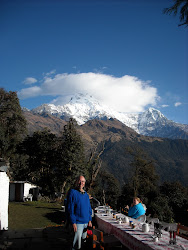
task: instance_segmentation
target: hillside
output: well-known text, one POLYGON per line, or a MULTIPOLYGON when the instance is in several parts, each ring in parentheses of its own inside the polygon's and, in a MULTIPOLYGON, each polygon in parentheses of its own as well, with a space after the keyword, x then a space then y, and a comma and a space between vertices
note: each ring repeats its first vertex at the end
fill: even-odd
MULTIPOLYGON (((126 151, 126 146, 131 146, 134 148, 138 146, 144 150, 153 160, 155 164, 156 170, 160 177, 160 181, 167 181, 165 180, 174 181, 179 180, 182 184, 187 185, 188 181, 188 140, 177 139, 175 140, 163 138, 145 136, 139 134, 119 121, 111 118, 112 119, 100 120, 91 120, 80 126, 78 126, 78 132, 81 136, 85 146, 87 153, 98 144, 103 143, 105 144, 105 149, 101 157, 103 161, 102 167, 108 169, 119 181, 123 185, 129 178, 131 173, 131 169, 130 165, 132 158, 126 151)), ((29 134, 32 134, 36 130, 41 130, 47 128, 57 135, 60 135, 66 122, 59 118, 49 115, 44 115, 32 114, 29 112, 23 112, 28 122, 28 126, 29 134)))
POLYGON ((57 135, 59 135, 62 130, 63 130, 64 126, 66 123, 67 122, 61 119, 60 119, 48 114, 38 115, 40 114, 33 114, 32 112, 28 111, 24 111, 23 113, 27 121, 27 127, 29 135, 32 135, 34 131, 41 130, 45 128, 49 129, 51 132, 57 135))
POLYGON ((179 180, 182 184, 187 185, 188 181, 188 140, 173 140, 169 139, 145 136, 140 135, 120 122, 113 119, 105 121, 98 121, 96 120, 90 121, 81 126, 83 131, 82 133, 86 133, 88 138, 93 141, 100 142, 105 141, 105 150, 102 156, 103 163, 103 167, 107 168, 120 182, 122 184, 127 181, 131 174, 131 170, 130 163, 132 159, 130 155, 127 153, 126 148, 129 146, 134 147, 133 148, 138 146, 144 150, 154 162, 156 168, 156 172, 159 174, 161 182, 166 181, 174 181, 179 180))

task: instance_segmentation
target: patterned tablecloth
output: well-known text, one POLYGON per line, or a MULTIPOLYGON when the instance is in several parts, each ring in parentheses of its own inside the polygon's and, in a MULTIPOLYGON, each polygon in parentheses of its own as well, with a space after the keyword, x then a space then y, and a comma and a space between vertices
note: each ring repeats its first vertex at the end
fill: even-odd
POLYGON ((154 229, 151 225, 150 229, 151 230, 147 233, 142 232, 142 224, 138 223, 135 219, 131 219, 136 225, 136 226, 133 230, 129 224, 130 223, 123 223, 119 224, 117 220, 112 217, 114 216, 100 213, 96 213, 95 216, 96 221, 99 229, 106 233, 110 234, 114 234, 121 242, 122 244, 130 249, 136 250, 141 249, 147 250, 148 249, 186 249, 188 250, 188 240, 185 239, 181 237, 177 236, 176 237, 177 244, 175 245, 170 245, 169 242, 169 232, 163 230, 162 233, 162 237, 156 242, 153 241, 154 229))

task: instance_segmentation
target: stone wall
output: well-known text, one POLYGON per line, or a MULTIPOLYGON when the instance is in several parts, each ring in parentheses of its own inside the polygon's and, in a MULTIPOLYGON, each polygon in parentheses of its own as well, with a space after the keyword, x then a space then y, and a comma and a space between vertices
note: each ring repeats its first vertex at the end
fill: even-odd
POLYGON ((0 172, 0 230, 8 230, 8 212, 9 194, 9 178, 6 173, 7 172, 0 172))

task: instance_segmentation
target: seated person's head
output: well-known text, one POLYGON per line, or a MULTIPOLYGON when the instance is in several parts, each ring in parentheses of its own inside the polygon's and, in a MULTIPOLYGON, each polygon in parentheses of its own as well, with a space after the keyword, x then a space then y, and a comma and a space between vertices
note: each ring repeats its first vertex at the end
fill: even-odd
POLYGON ((136 205, 140 203, 141 202, 140 198, 136 197, 134 197, 133 200, 133 205, 136 205))

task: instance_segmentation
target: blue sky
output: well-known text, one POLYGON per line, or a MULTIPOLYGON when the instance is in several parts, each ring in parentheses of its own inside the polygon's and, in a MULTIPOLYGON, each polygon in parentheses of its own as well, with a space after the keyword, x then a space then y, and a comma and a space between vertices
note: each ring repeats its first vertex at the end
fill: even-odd
POLYGON ((44 103, 65 104, 70 96, 78 92, 91 94, 102 102, 122 112, 141 112, 150 107, 158 108, 167 118, 180 123, 188 124, 188 70, 188 51, 187 47, 188 41, 188 29, 183 26, 178 27, 179 21, 178 17, 163 14, 163 9, 172 5, 173 0, 58 0, 29 0, 25 1, 19 0, 0 0, 0 86, 9 91, 17 91, 21 106, 31 109, 44 103))

